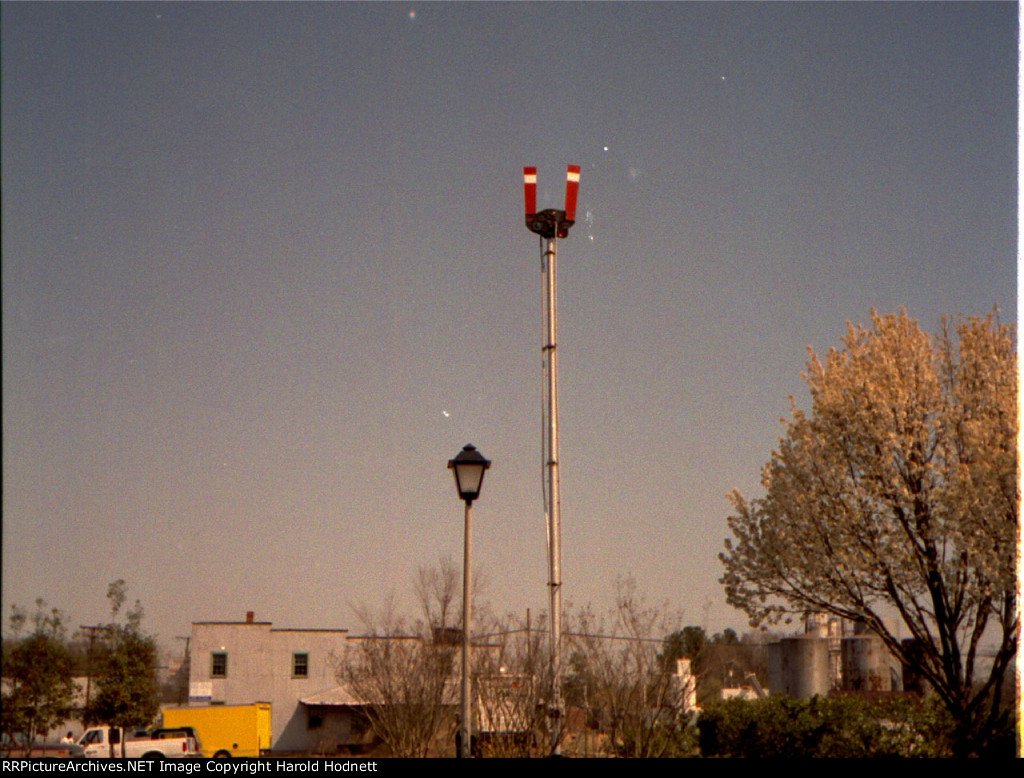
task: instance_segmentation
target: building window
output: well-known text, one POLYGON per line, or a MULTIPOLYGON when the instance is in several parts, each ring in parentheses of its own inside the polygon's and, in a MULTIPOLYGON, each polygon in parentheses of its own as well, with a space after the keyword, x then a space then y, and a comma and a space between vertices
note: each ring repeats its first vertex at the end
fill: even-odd
POLYGON ((225 678, 227 675, 227 662, 228 656, 226 652, 212 652, 211 671, 211 678, 225 678))
POLYGON ((309 657, 308 653, 293 653, 293 659, 292 676, 298 678, 307 678, 309 674, 309 657))

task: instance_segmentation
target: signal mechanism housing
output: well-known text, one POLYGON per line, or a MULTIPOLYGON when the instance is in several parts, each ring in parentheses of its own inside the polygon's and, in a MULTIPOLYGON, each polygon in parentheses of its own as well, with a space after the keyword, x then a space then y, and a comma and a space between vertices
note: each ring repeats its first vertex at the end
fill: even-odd
POLYGON ((536 209, 536 167, 524 167, 525 222, 528 229, 546 239, 566 238, 570 227, 574 224, 576 205, 580 174, 580 166, 569 164, 567 169, 565 210, 547 209, 538 213, 536 209))

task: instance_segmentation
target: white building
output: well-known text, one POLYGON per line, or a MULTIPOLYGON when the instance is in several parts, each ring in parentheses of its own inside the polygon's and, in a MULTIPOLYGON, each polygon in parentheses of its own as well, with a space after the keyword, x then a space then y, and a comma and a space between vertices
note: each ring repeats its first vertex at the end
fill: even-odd
POLYGON ((681 712, 686 713, 696 709, 696 679, 691 672, 691 659, 677 658, 676 663, 676 670, 672 677, 673 690, 675 697, 674 704, 681 712))
POLYGON ((334 705, 334 712, 341 715, 330 721, 301 700, 317 697, 337 687, 334 658, 343 655, 348 634, 345 629, 275 629, 270 622, 258 622, 250 611, 243 622, 193 622, 190 648, 189 705, 272 703, 272 750, 287 752, 333 752, 348 740, 351 716, 344 716, 346 706, 334 705))

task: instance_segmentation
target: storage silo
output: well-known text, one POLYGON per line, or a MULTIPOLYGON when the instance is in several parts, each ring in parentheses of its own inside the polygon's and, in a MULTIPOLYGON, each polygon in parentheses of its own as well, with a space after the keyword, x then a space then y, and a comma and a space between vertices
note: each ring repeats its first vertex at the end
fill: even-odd
POLYGON ((803 636, 783 639, 769 646, 769 686, 772 692, 781 692, 797 699, 809 699, 816 695, 826 695, 830 689, 829 654, 828 639, 824 638, 803 636))
POLYGON ((881 638, 873 634, 859 634, 843 638, 841 642, 841 651, 843 690, 848 691, 859 691, 881 692, 898 691, 902 684, 895 671, 893 659, 881 638))

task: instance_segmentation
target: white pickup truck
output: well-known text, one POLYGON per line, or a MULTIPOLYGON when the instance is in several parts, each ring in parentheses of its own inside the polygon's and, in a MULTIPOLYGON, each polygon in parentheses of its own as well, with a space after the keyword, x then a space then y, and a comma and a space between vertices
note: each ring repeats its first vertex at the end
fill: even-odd
POLYGON ((83 756, 89 758, 134 758, 153 759, 198 757, 202 756, 199 742, 191 731, 166 729, 155 731, 152 736, 146 732, 128 735, 119 727, 99 726, 87 730, 77 744, 83 748, 83 756))

